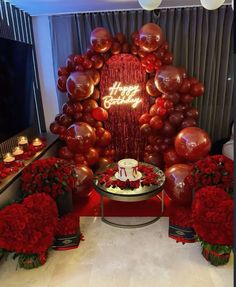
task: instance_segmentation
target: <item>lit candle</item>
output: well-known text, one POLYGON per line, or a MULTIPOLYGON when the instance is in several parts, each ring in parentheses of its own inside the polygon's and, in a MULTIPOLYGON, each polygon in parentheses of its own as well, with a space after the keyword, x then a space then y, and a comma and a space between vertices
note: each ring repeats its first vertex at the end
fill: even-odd
POLYGON ((18 139, 18 145, 24 149, 22 150, 26 150, 28 147, 28 138, 25 136, 20 136, 18 139))
POLYGON ((18 147, 13 148, 13 152, 12 153, 15 158, 18 159, 22 158, 24 152, 22 147, 20 146, 16 146, 18 147))
POLYGON ((7 167, 11 167, 15 160, 15 157, 10 153, 6 153, 3 157, 3 161, 4 163, 7 167))
POLYGON ((35 138, 32 143, 33 146, 35 147, 39 147, 43 144, 42 143, 41 139, 37 138, 35 138))

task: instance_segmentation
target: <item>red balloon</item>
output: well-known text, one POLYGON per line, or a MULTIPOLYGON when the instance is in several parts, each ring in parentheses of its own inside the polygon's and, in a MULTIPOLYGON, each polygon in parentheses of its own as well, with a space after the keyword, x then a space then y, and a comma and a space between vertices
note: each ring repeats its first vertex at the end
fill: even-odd
POLYGON ((100 92, 98 88, 94 88, 94 91, 90 98, 96 100, 94 101, 98 101, 100 98, 100 92))
POLYGON ((162 129, 161 130, 162 135, 167 137, 171 137, 171 136, 175 135, 176 131, 174 127, 171 125, 169 121, 164 121, 164 124, 162 129))
POLYGON ((132 46, 131 44, 131 52, 133 55, 137 55, 138 53, 138 48, 139 50, 138 45, 137 47, 134 43, 132 46))
POLYGON ((68 77, 70 73, 66 67, 59 67, 58 71, 58 75, 59 77, 62 76, 68 77))
POLYGON ((187 73, 185 68, 183 67, 178 67, 179 71, 181 74, 183 79, 187 78, 187 73))
POLYGON ((161 169, 163 168, 163 158, 161 154, 159 153, 153 152, 155 153, 147 154, 144 156, 144 162, 149 163, 158 167, 161 169))
POLYGON ((87 99, 81 102, 81 103, 83 107, 83 111, 84 113, 88 113, 92 111, 94 109, 98 107, 98 103, 95 100, 91 99, 87 99))
POLYGON ((185 112, 185 114, 186 116, 191 118, 198 119, 199 114, 197 109, 195 108, 188 108, 185 112))
POLYGON ((68 115, 73 116, 74 112, 73 105, 69 103, 65 103, 65 105, 64 103, 62 107, 63 113, 68 115))
POLYGON ((141 133, 146 136, 151 134, 152 133, 152 129, 149 124, 143 124, 140 128, 141 133))
POLYGON ((108 112, 104 109, 102 107, 98 107, 92 110, 92 115, 95 120, 100 121, 106 121, 108 118, 108 112))
POLYGON ((165 167, 167 167, 167 168, 175 164, 182 163, 184 161, 183 158, 182 158, 176 153, 175 149, 170 149, 164 152, 164 157, 165 167))
POLYGON ((75 71, 76 64, 74 60, 75 55, 72 55, 68 56, 68 57, 66 61, 66 66, 69 71, 75 71))
POLYGON ((138 43, 141 48, 145 51, 150 52, 154 51, 160 47, 163 44, 164 40, 164 35, 161 28, 157 25, 153 23, 146 23, 139 31, 139 39, 138 43))
POLYGON ((112 163, 112 159, 109 157, 110 158, 106 157, 102 157, 99 159, 98 166, 100 168, 105 168, 110 164, 112 163))
POLYGON ((179 132, 175 139, 175 147, 177 154, 186 159, 190 161, 196 161, 200 159, 205 157, 209 152, 211 148, 211 141, 209 135, 203 130, 197 127, 188 127, 186 128, 185 128, 179 132))
POLYGON ((190 175, 192 167, 190 165, 182 164, 176 164, 168 168, 165 172, 166 180, 164 190, 165 188, 165 191, 168 195, 175 203, 186 206, 190 206, 192 201, 192 190, 188 185, 186 181, 186 176, 190 175))
POLYGON ((88 197, 91 191, 92 186, 93 172, 90 168, 85 165, 80 165, 80 164, 75 166, 75 171, 77 176, 77 180, 76 184, 75 189, 76 194, 81 197, 88 197))
POLYGON ((122 53, 129 53, 130 49, 130 47, 128 43, 124 43, 122 46, 122 53))
POLYGON ((91 61, 93 62, 93 65, 95 69, 101 69, 104 63, 104 60, 102 56, 100 55, 95 55, 91 57, 91 61))
POLYGON ((173 66, 161 66, 157 71, 155 77, 155 84, 158 90, 162 92, 163 93, 171 93, 175 92, 179 89, 182 84, 182 80, 183 80, 181 73, 180 74, 179 69, 173 66))
POLYGON ((58 152, 59 156, 59 158, 61 158, 67 160, 72 160, 74 156, 74 154, 69 150, 67 146, 63 146, 65 147, 61 147, 58 152))
POLYGON ((94 125, 95 127, 96 121, 93 117, 91 113, 90 112, 88 113, 84 113, 81 120, 82 121, 88 124, 93 127, 94 125))
POLYGON ((73 122, 73 120, 71 116, 64 114, 63 113, 60 117, 59 122, 60 124, 66 127, 69 127, 73 122))
POLYGON ((164 123, 163 122, 159 116, 155 116, 151 118, 150 122, 150 126, 155 129, 159 129, 158 130, 162 128, 164 123))
POLYGON ((191 95, 193 95, 195 97, 201 96, 204 92, 204 85, 201 83, 194 83, 196 84, 192 84, 191 87, 190 91, 191 95))
POLYGON ((189 94, 182 94, 180 99, 181 103, 191 103, 194 99, 195 98, 191 95, 189 94))
POLYGON ((179 111, 182 112, 186 111, 189 106, 188 104, 177 104, 174 109, 175 111, 179 111))
POLYGON ((74 113, 73 117, 75 122, 76 122, 80 121, 83 115, 81 112, 79 113, 74 113))
POLYGON ((159 105, 157 104, 153 104, 155 105, 152 105, 149 111, 150 115, 153 116, 157 115, 157 110, 159 107, 159 105))
POLYGON ((182 130, 184 128, 197 126, 197 122, 194 118, 188 117, 184 119, 181 125, 182 130))
POLYGON ((119 32, 117 34, 116 32, 115 38, 114 36, 115 40, 116 40, 121 44, 125 43, 126 41, 126 37, 123 33, 119 32))
POLYGON ((114 55, 119 54, 121 52, 121 48, 122 48, 120 43, 118 42, 113 42, 111 49, 111 53, 114 55))
POLYGON ((172 65, 173 61, 173 54, 169 52, 166 52, 164 55, 164 56, 162 60, 163 64, 166 65, 172 65))
POLYGON ((92 68, 87 70, 86 69, 85 74, 86 74, 91 77, 94 86, 98 85, 98 84, 100 81, 100 74, 96 69, 92 68))
POLYGON ((59 128, 60 126, 56 121, 51 123, 49 128, 50 130, 53 134, 59 134, 59 128))
POLYGON ((71 74, 67 80, 66 86, 67 88, 67 90, 70 95, 70 100, 74 102, 82 100, 88 98, 92 94, 94 90, 94 86, 93 81, 91 77, 85 73, 81 72, 73 72, 75 73, 71 73, 71 74))
POLYGON ((66 88, 67 76, 60 76, 57 81, 57 88, 62 92, 66 92, 67 90, 66 88))
POLYGON ((82 152, 87 150, 95 144, 96 140, 96 135, 93 128, 89 125, 83 122, 79 122, 72 125, 67 129, 66 136, 66 143, 69 149, 73 152, 82 152))
POLYGON ((184 120, 184 116, 183 112, 182 112, 175 111, 169 115, 169 121, 172 125, 179 126, 182 122, 184 120))
POLYGON ((185 78, 187 79, 183 79, 182 85, 180 87, 178 91, 179 93, 183 93, 184 94, 189 92, 190 90, 191 85, 189 79, 185 78))
POLYGON ((146 86, 146 91, 150 96, 155 97, 161 96, 161 92, 156 88, 156 86, 154 82, 154 78, 151 78, 147 81, 146 86))
POLYGON ((167 109, 163 108, 165 107, 159 106, 156 110, 156 114, 161 117, 164 118, 165 117, 167 113, 167 109))
POLYGON ((180 94, 178 93, 175 93, 171 94, 164 94, 162 95, 162 99, 168 100, 172 102, 173 102, 174 105, 178 104, 180 100, 180 94))
POLYGON ((89 59, 85 57, 83 63, 83 68, 84 66, 85 70, 88 70, 92 68, 93 66, 93 62, 89 59))
POLYGON ((96 145, 100 147, 105 147, 109 145, 111 141, 112 137, 111 139, 111 133, 108 131, 106 129, 102 135, 97 137, 97 140, 96 145))
POLYGON ((132 33, 131 36, 132 43, 137 46, 139 46, 139 35, 138 31, 136 31, 132 33))
POLYGON ((74 112, 75 113, 79 113, 83 111, 83 105, 82 107, 81 103, 77 102, 72 104, 74 112))
POLYGON ((93 166, 95 164, 99 161, 99 155, 96 149, 94 148, 89 148, 88 153, 85 154, 85 158, 89 166, 93 166))
POLYGON ((146 113, 142 115, 141 116, 139 119, 139 121, 140 125, 147 124, 149 124, 151 119, 152 118, 150 114, 146 113))
POLYGON ((59 125, 59 121, 62 114, 60 113, 56 115, 55 118, 55 123, 56 121, 59 125))
POLYGON ((74 62, 77 64, 75 65, 79 65, 83 64, 84 60, 84 57, 82 55, 76 54, 78 55, 74 55, 74 62))
POLYGON ((110 34, 106 29, 102 27, 97 27, 99 28, 95 28, 91 33, 90 39, 90 43, 92 47, 96 52, 101 53, 107 52, 111 47, 112 45, 112 38, 110 34))
POLYGON ((77 152, 74 156, 74 162, 77 164, 85 164, 86 160, 85 162, 85 156, 82 154, 78 154, 77 152))

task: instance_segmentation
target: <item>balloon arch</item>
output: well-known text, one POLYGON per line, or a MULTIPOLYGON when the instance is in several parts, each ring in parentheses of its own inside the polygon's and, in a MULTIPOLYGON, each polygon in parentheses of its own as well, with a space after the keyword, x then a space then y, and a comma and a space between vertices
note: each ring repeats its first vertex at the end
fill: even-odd
POLYGON ((93 30, 90 37, 90 46, 84 55, 72 55, 67 58, 66 66, 58 68, 58 77, 57 86, 60 91, 67 93, 68 100, 62 107, 63 112, 55 117, 55 121, 50 126, 51 132, 59 135, 60 139, 67 144, 59 150, 59 156, 65 159, 74 161, 85 169, 94 169, 108 164, 115 160, 126 157, 136 158, 163 168, 167 168, 175 164, 198 160, 206 155, 209 151, 211 144, 209 137, 204 131, 197 127, 198 110, 190 105, 195 98, 201 96, 204 92, 204 86, 195 78, 188 77, 184 68, 172 66, 173 56, 169 51, 169 46, 160 27, 153 23, 148 23, 131 35, 131 44, 128 43, 124 34, 118 32, 113 38, 105 28, 99 27, 93 30))

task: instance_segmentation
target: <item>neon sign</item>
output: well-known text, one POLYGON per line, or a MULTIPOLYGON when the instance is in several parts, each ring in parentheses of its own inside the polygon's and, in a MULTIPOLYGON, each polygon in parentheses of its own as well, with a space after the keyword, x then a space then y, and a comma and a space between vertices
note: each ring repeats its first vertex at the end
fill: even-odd
POLYGON ((103 104, 105 109, 109 109, 112 106, 117 105, 130 104, 132 108, 136 108, 142 101, 141 99, 136 97, 136 94, 140 91, 140 87, 138 84, 134 85, 129 85, 125 86, 120 82, 115 81, 113 84, 109 89, 109 94, 110 95, 103 97, 103 104))

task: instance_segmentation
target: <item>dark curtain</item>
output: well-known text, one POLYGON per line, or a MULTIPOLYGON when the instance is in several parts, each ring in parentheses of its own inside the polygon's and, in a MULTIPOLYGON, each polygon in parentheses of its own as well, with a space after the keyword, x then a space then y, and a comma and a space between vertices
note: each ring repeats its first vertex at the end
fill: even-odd
MULTIPOLYGON (((90 13, 61 16, 54 16, 50 18, 51 25, 54 65, 55 65, 55 74, 58 67, 65 65, 65 61, 68 55, 74 53, 84 53, 89 43, 89 39, 91 31, 98 26, 102 26, 106 28, 114 35, 118 32, 123 32, 129 39, 132 32, 137 30, 146 23, 151 22, 156 23, 162 27, 170 46, 170 50, 174 55, 174 65, 185 67, 189 76, 194 76, 204 83, 205 87, 205 92, 203 96, 196 100, 194 104, 198 109, 200 113, 199 126, 207 131, 210 135, 213 141, 228 137, 232 118, 233 90, 233 35, 232 31, 233 23, 233 12, 231 6, 223 6, 215 11, 209 11, 201 7, 182 8, 164 9, 152 11, 143 11, 145 10, 94 13, 90 13)), ((59 94, 59 104, 67 100, 59 94)))

